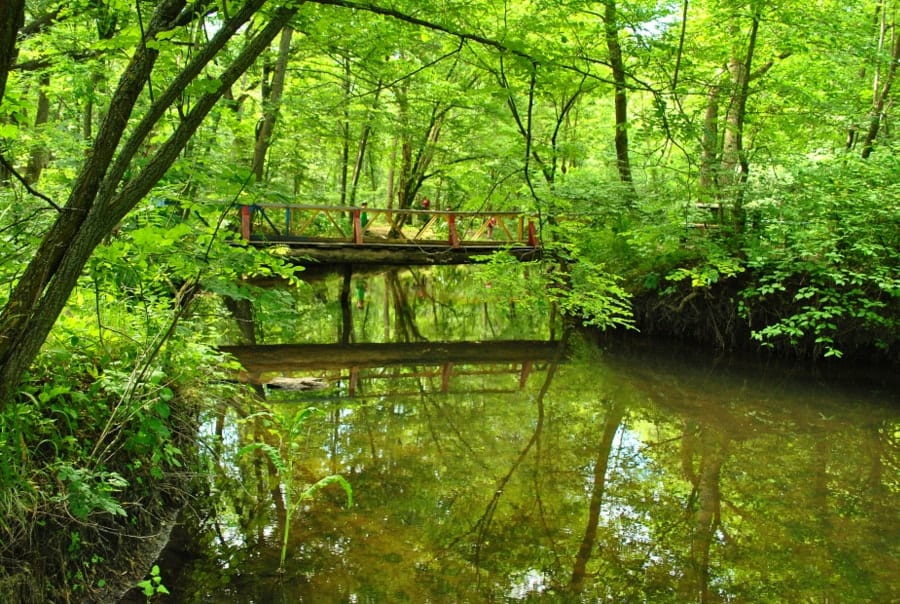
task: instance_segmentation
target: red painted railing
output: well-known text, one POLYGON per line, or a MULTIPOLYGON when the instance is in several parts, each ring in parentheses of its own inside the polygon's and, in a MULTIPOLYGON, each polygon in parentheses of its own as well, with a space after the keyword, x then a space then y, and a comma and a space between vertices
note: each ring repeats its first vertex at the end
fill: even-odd
POLYGON ((252 206, 241 206, 241 235, 246 240, 316 241, 341 241, 358 245, 388 242, 393 244, 442 243, 457 248, 467 244, 526 245, 532 247, 540 247, 534 219, 519 212, 479 212, 403 209, 385 209, 356 206, 351 207, 277 204, 261 204, 252 206))

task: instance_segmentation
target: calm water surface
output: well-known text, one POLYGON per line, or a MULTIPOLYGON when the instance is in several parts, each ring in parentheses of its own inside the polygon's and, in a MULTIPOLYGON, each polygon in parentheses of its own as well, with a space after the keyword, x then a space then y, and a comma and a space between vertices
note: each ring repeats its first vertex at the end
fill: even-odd
POLYGON ((601 602, 895 602, 900 600, 900 397, 889 388, 855 386, 758 367, 740 367, 670 351, 653 354, 605 353, 576 340, 565 363, 488 362, 305 371, 326 380, 327 388, 311 392, 270 392, 275 415, 250 405, 211 419, 205 431, 222 435, 209 469, 216 486, 176 532, 163 569, 164 582, 177 602, 601 602), (300 506, 290 523, 286 564, 279 572, 286 489, 294 497, 322 477, 339 473, 353 486, 352 507, 338 484, 322 489, 300 506), (320 409, 303 423, 289 446, 283 427, 298 409, 320 409), (274 468, 262 448, 240 450, 252 441, 267 443, 289 467, 274 468), (215 507, 216 515, 203 510, 203 502, 215 507))

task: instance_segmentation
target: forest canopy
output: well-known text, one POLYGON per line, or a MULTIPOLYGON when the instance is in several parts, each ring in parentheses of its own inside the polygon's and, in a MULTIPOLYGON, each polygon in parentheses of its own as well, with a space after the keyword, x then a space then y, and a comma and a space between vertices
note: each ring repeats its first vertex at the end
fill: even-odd
MULTIPOLYGON (((847 330, 874 330, 888 337, 864 337, 867 343, 885 347, 896 334, 897 201, 891 131, 892 89, 900 51, 894 3, 641 2, 366 3, 362 2, 84 2, 10 2, 3 23, 19 32, 3 38, 0 119, 4 252, 0 359, 5 395, 31 364, 101 241, 116 233, 118 245, 160 206, 180 211, 190 228, 161 237, 176 246, 198 245, 202 225, 221 224, 207 244, 222 247, 235 203, 285 202, 410 208, 423 196, 448 209, 518 209, 541 213, 545 239, 566 244, 591 271, 623 278, 628 293, 696 295, 694 290, 749 271, 738 309, 750 330, 731 339, 755 338, 769 345, 805 346, 813 354, 841 355, 847 330)), ((193 266, 169 269, 170 281, 184 283, 193 266)))

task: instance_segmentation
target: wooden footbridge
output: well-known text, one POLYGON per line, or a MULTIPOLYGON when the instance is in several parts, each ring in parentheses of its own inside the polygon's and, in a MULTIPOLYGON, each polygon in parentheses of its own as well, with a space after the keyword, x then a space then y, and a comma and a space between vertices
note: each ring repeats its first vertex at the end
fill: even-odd
POLYGON ((469 212, 442 210, 369 208, 365 206, 332 206, 276 204, 241 205, 241 236, 253 246, 281 246, 297 264, 353 264, 408 265, 461 264, 472 262, 476 257, 506 251, 522 261, 540 259, 542 247, 537 234, 535 219, 519 212, 469 212))

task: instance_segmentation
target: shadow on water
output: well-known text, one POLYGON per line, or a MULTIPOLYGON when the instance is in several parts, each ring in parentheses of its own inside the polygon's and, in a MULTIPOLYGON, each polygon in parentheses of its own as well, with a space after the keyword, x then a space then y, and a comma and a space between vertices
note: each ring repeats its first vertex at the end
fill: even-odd
POLYGON ((176 602, 484 602, 507 601, 588 602, 888 602, 900 599, 900 535, 896 513, 900 499, 900 401, 896 392, 834 384, 756 367, 724 365, 708 358, 665 351, 623 355, 603 351, 574 337, 563 362, 556 342, 441 343, 413 342, 398 346, 340 345, 232 351, 263 384, 276 374, 319 379, 319 387, 302 391, 267 388, 267 402, 247 398, 210 417, 201 436, 210 444, 208 495, 186 510, 161 563, 163 580, 176 602), (279 550, 286 530, 285 493, 338 473, 354 488, 351 508, 340 488, 324 488, 306 500, 290 525, 286 564, 279 572, 279 550), (316 408, 296 445, 286 449, 278 419, 306 408, 316 408), (295 455, 289 477, 258 447, 253 456, 241 452, 251 442, 295 455))

